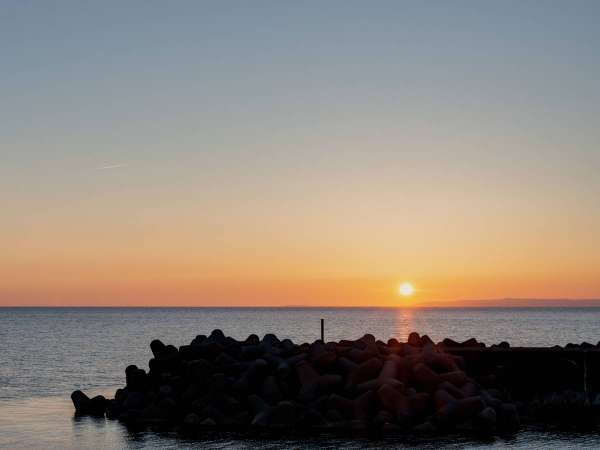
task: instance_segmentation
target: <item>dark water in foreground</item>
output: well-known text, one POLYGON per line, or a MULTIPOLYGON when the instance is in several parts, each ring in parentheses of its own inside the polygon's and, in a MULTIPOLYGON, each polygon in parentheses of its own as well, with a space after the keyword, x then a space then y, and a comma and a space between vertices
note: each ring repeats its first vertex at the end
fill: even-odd
POLYGON ((315 309, 309 308, 271 309, 166 308, 148 309, 118 308, 7 308, 0 311, 0 448, 174 448, 178 447, 229 448, 363 448, 367 447, 474 448, 482 447, 557 448, 600 447, 600 434, 562 434, 525 430, 513 438, 483 442, 456 437, 445 441, 413 441, 325 438, 293 438, 273 440, 249 440, 233 435, 211 435, 199 441, 185 441, 174 435, 148 431, 129 431, 118 422, 88 418, 75 419, 69 396, 74 389, 81 389, 91 394, 113 395, 116 388, 124 385, 124 368, 131 363, 145 368, 151 355, 148 343, 155 338, 177 345, 187 344, 196 334, 206 334, 217 327, 233 337, 244 338, 251 333, 263 334, 271 332, 298 342, 311 341, 319 337, 319 318, 326 318, 326 339, 357 338, 367 331, 382 339, 393 337, 403 339, 413 330, 430 335, 436 341, 446 337, 463 340, 473 336, 489 344, 507 340, 513 345, 546 346, 585 341, 596 343, 600 338, 600 308, 418 309, 315 309))

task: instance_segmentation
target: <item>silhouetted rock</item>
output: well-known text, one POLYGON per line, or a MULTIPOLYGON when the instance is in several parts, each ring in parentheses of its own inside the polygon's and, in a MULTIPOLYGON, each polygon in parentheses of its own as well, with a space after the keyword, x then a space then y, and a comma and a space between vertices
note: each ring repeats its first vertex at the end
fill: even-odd
POLYGON ((409 334, 407 343, 412 346, 416 347, 420 347, 422 345, 421 340, 421 339, 418 333, 414 332, 413 332, 409 334))
POLYGON ((452 348, 460 347, 463 345, 449 338, 445 338, 442 342, 442 343, 445 347, 452 348))
POLYGON ((482 346, 475 338, 470 338, 460 344, 461 347, 472 348, 474 348, 482 346))
POLYGON ((75 408, 77 415, 86 415, 103 416, 108 408, 108 401, 101 395, 90 398, 80 390, 76 390, 70 395, 75 408))
POLYGON ((421 345, 424 346, 429 344, 433 345, 435 344, 428 335, 422 335, 420 339, 421 345))
POLYGON ((150 343, 150 347, 153 354, 155 358, 159 356, 164 350, 166 346, 160 340, 156 339, 150 343))

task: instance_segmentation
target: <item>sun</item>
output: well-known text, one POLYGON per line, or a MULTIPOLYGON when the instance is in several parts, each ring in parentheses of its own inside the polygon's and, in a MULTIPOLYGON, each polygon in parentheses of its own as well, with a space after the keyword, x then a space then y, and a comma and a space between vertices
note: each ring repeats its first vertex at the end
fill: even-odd
POLYGON ((412 284, 408 282, 403 282, 399 284, 398 289, 398 293, 402 296, 406 297, 411 296, 414 292, 414 288, 412 284))

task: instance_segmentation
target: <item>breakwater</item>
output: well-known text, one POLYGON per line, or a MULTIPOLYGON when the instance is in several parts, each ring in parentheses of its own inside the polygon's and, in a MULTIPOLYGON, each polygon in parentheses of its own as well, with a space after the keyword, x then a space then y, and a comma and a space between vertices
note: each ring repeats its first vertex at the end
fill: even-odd
POLYGON ((77 414, 105 415, 132 424, 155 424, 194 434, 209 429, 303 431, 353 431, 416 433, 432 434, 459 431, 487 434, 515 432, 522 421, 565 426, 594 426, 599 404, 595 396, 600 387, 600 351, 590 344, 571 345, 566 348, 512 348, 506 343, 487 347, 473 339, 460 343, 447 339, 436 344, 426 336, 411 333, 405 343, 392 339, 384 343, 367 334, 359 339, 298 344, 268 333, 261 339, 255 334, 240 342, 215 329, 209 336, 199 335, 190 344, 177 348, 155 340, 150 345, 153 354, 148 370, 129 365, 125 371, 126 385, 110 400, 100 396, 90 398, 81 391, 74 391, 72 398, 77 414))

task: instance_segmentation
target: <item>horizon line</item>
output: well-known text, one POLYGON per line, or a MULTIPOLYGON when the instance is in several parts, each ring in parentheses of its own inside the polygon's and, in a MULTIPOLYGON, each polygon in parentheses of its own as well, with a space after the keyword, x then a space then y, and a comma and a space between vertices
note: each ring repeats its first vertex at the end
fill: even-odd
MULTIPOLYGON (((71 308, 86 309, 90 309, 94 308, 99 309, 166 309, 170 308, 187 309, 201 309, 205 308, 218 309, 506 309, 549 308, 600 308, 600 299, 588 299, 584 300, 571 300, 572 304, 566 303, 501 305, 497 304, 467 304, 463 305, 457 304, 426 304, 404 305, 290 305, 80 305, 0 305, 0 309, 18 308, 23 309, 45 308, 66 309, 71 308)), ((545 299, 539 301, 549 301, 545 299)))

